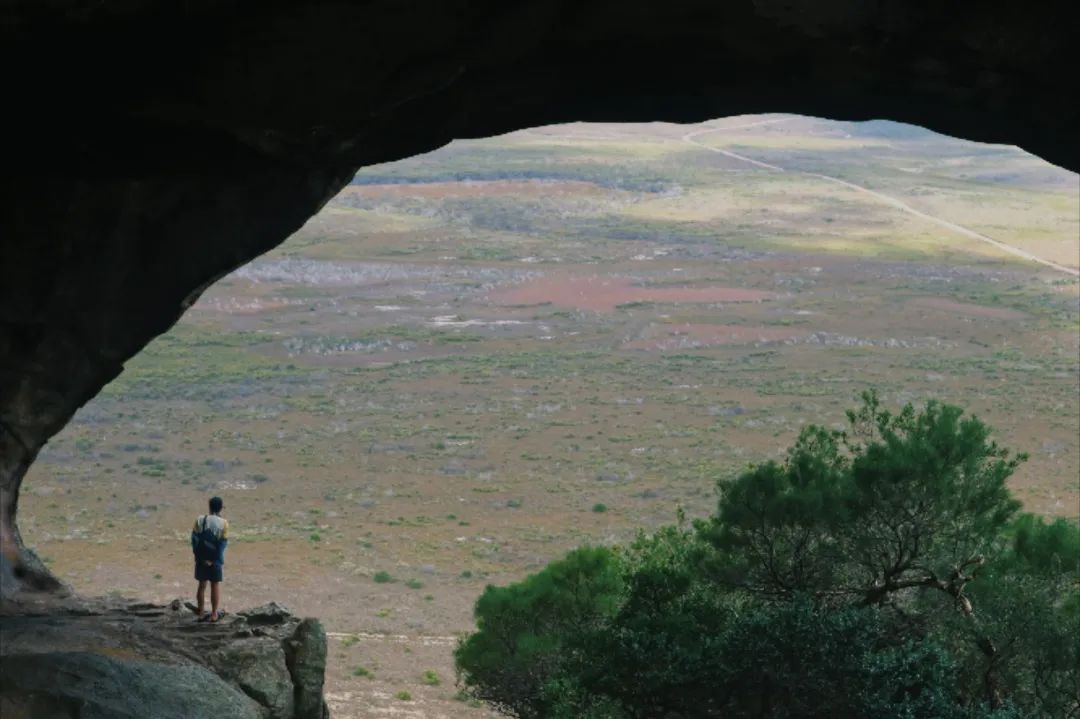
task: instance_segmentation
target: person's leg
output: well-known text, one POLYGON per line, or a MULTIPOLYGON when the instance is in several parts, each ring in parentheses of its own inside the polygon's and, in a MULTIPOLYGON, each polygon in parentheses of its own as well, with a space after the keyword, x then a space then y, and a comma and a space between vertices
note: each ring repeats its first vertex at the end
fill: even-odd
POLYGON ((220 582, 213 581, 210 583, 211 589, 211 602, 212 610, 211 619, 216 620, 219 616, 220 594, 220 582))
MULTIPOLYGON (((197 601, 197 616, 202 617, 204 613, 205 601, 205 590, 207 582, 204 580, 199 580, 196 597, 197 601)), ((213 596, 213 589, 212 594, 213 596)))

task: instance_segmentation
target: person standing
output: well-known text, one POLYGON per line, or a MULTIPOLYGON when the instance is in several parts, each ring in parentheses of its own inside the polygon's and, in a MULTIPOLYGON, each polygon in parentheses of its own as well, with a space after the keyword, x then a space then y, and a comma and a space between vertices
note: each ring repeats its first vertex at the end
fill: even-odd
POLYGON ((224 554, 228 541, 229 522, 220 515, 223 508, 223 500, 216 496, 209 499, 209 513, 196 518, 192 531, 191 538, 192 548, 195 560, 195 579, 199 582, 196 595, 198 622, 217 622, 221 616, 220 607, 220 584, 223 579, 224 554), (209 581, 211 589, 211 613, 205 614, 205 588, 209 581))

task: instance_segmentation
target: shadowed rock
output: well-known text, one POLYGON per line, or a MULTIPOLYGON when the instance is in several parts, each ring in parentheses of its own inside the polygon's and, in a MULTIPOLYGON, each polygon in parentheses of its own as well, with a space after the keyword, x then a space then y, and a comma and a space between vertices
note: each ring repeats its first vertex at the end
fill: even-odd
POLYGON ((274 603, 226 617, 216 624, 200 623, 180 599, 167 605, 67 598, 0 605, 0 717, 106 719, 215 717, 245 719, 324 719, 328 714, 322 694, 326 657, 326 637, 320 624, 314 619, 301 620, 274 603))
POLYGON ((689 122, 747 113, 791 112, 843 119, 889 118, 976 140, 1016 144, 1063 166, 1080 168, 1079 115, 1071 97, 1078 5, 1062 0, 1032 6, 1021 3, 813 2, 683 0, 630 4, 604 0, 420 0, 412 2, 347 3, 325 0, 221 0, 104 2, 16 0, 0 9, 0 61, 21 70, 7 78, 4 202, 0 223, 0 526, 10 532, 10 560, 32 586, 57 586, 25 552, 15 523, 20 483, 43 445, 150 340, 168 329, 213 281, 281 242, 347 183, 358 167, 427 152, 453 139, 487 136, 531 126, 576 120, 689 122))
POLYGON ((327 648, 326 635, 318 619, 307 618, 301 621, 292 636, 286 643, 286 657, 289 670, 295 690, 296 719, 322 719, 329 716, 322 694, 324 680, 327 648))
MULTIPOLYGON (((192 717, 234 717, 238 719, 261 719, 266 716, 257 703, 233 686, 222 681, 206 668, 192 665, 165 665, 130 658, 83 652, 67 652, 57 651, 0 657, 0 714, 7 719, 127 719, 140 719, 147 716, 150 707, 156 719, 188 719, 192 717)), ((270 714, 281 717, 292 716, 288 714, 270 714)))

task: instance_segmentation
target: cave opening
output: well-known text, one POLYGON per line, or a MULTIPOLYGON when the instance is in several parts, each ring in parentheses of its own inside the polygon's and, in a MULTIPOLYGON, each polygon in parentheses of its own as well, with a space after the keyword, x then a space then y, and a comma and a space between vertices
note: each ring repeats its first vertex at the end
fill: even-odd
MULTIPOLYGON (((412 10, 313 2, 258 9, 243 1, 224 5, 197 2, 171 8, 142 2, 101 5, 14 6, 5 13, 3 52, 9 64, 33 69, 16 77, 8 93, 19 100, 9 152, 3 259, 9 270, 0 289, 0 501, 15 556, 21 547, 14 519, 20 480, 44 444, 149 341, 167 330, 211 283, 279 243, 352 180, 356 169, 438 148, 455 137, 486 137, 526 127, 568 121, 693 121, 774 110, 853 120, 885 117, 980 141, 1013 143, 1067 168, 1077 167, 1076 108, 1062 99, 1074 48, 1067 31, 1077 10, 1064 2, 1038 13, 1000 3, 956 14, 946 8, 840 3, 811 11, 780 3, 742 2, 717 8, 690 2, 617 9, 606 2, 521 4, 421 3, 412 10), (188 41, 202 38, 196 53, 188 41)), ((48 574, 27 554, 22 568, 48 584, 48 574)))
MULTIPOLYGON (((280 430, 268 405, 245 419, 291 439, 321 424, 320 413, 356 398, 319 389, 312 380, 344 372, 320 352, 404 350, 427 343, 449 356, 477 347, 471 336, 498 328, 512 347, 516 324, 487 325, 453 311, 425 315, 422 323, 354 338, 347 322, 317 342, 301 334, 255 369, 243 357, 256 346, 249 327, 197 329, 192 318, 299 311, 308 290, 234 302, 220 292, 265 272, 296 278, 340 260, 330 240, 307 234, 353 213, 381 214, 370 248, 384 264, 406 264, 439 245, 430 222, 478 217, 492 231, 526 234, 535 217, 508 211, 487 178, 426 216, 417 198, 356 171, 416 156, 459 138, 481 138, 573 121, 695 123, 719 117, 696 129, 654 126, 634 151, 682 150, 664 171, 689 175, 725 166, 762 175, 752 183, 771 207, 695 201, 687 183, 641 173, 609 188, 580 176, 558 202, 533 198, 521 205, 575 217, 612 247, 638 244, 619 278, 598 290, 587 272, 545 289, 529 273, 551 260, 539 246, 518 258, 474 231, 466 262, 515 265, 519 281, 505 311, 548 313, 555 324, 585 313, 628 321, 624 350, 673 364, 672 374, 704 373, 698 354, 745 354, 749 359, 722 368, 734 378, 769 366, 785 348, 873 355, 903 350, 921 357, 912 377, 922 391, 964 381, 975 404, 1002 397, 1010 409, 1038 402, 1040 412, 1003 417, 1006 428, 1051 416, 1033 451, 1051 474, 1072 466, 1075 393, 1067 386, 1075 365, 1059 333, 1074 326, 1075 255, 1046 239, 1076 230, 1057 221, 1073 201, 1045 200, 1060 181, 1075 191, 1075 175, 1018 165, 1011 148, 994 150, 1012 169, 1004 176, 954 165, 944 174, 907 162, 891 168, 905 190, 857 167, 813 164, 832 137, 799 155, 782 137, 788 114, 733 118, 772 111, 850 121, 889 118, 975 141, 1015 145, 1072 171, 1080 167, 1073 88, 1075 5, 1058 1, 1039 8, 999 2, 968 8, 910 3, 668 2, 632 7, 609 2, 215 3, 15 3, 2 11, 0 52, 12 73, 0 255, 0 586, 8 592, 13 569, 30 586, 58 587, 45 564, 23 549, 15 522, 19 493, 33 510, 31 534, 61 575, 86 588, 108 578, 108 566, 140 588, 157 586, 168 572, 124 574, 142 545, 95 560, 116 534, 169 543, 170 507, 119 480, 153 483, 174 472, 199 489, 195 472, 252 484, 241 492, 275 492, 273 463, 228 430, 193 424, 193 407, 254 397, 265 380, 290 390, 281 405, 309 420, 280 430), (716 266, 794 258, 756 276, 758 300, 712 293, 739 287, 730 274, 650 283, 640 267, 689 271, 678 252, 705 252, 714 226, 743 212, 735 254, 716 266), (724 322, 687 313, 657 329, 640 323, 668 301, 711 298, 749 312, 767 309, 831 273, 847 289, 791 316, 763 315, 724 322), (963 244, 961 265, 977 255, 975 274, 1002 275, 985 284, 940 272, 905 274, 885 267, 927 267, 944 234, 963 244), (138 403, 152 401, 156 382, 192 385, 225 377, 233 384, 219 397, 195 390, 170 397, 173 425, 147 421, 138 403), (856 298, 878 319, 860 334, 807 326, 856 298), (950 324, 954 336, 873 333, 901 322, 906 313, 950 324), (904 229, 902 251, 880 241, 883 223, 861 223, 854 207, 873 208, 904 229), (235 450, 183 465, 187 430, 235 450), (968 358, 961 364, 935 361, 933 341, 956 342, 968 358), (123 420, 140 439, 102 444, 101 427, 123 420), (827 261, 808 263, 797 238, 809 232, 822 241, 827 261), (71 572, 51 546, 84 546, 86 565, 71 572), (1023 187, 1032 212, 987 191, 987 186, 1023 187), (957 198, 974 186, 959 218, 934 205, 943 191, 957 198), (98 470, 116 484, 99 493, 79 477, 98 470), (615 222, 613 207, 635 193, 645 198, 615 222), (721 125, 769 123, 730 131, 754 142, 733 145, 721 125), (1046 330, 1016 338, 1007 323, 1046 330), (640 238, 660 232, 672 242, 652 247, 640 238), (189 362, 192 347, 211 355, 208 365, 189 362), (556 304, 586 294, 593 307, 556 304), (832 198, 827 212, 816 211, 823 187, 832 198), (126 407, 119 389, 146 394, 126 407), (403 233, 418 233, 405 247, 388 240, 403 233), (231 274, 272 249, 278 253, 231 274)), ((470 433, 451 430, 420 449, 399 438, 368 445, 368 456, 402 467, 413 453, 469 453, 470 433)), ((749 426, 767 444, 782 438, 786 425, 767 423, 741 402, 703 405, 696 422, 749 426)), ((339 565, 329 508, 290 520, 322 568, 339 565)), ((823 403, 806 378, 840 388, 839 375, 783 363, 800 376, 777 377, 763 397, 795 396, 800 407, 823 403)), ((467 381, 481 382, 492 373, 551 373, 550 382, 574 382, 579 367, 538 363, 521 352, 500 364, 469 366, 467 381)), ((436 515, 396 512, 364 530, 406 532, 419 551, 436 515)), ((1073 484, 1047 488, 1031 484, 1024 499, 1052 514, 1072 501, 1073 484)), ((423 603, 428 575, 403 577, 364 562, 348 572, 387 572, 379 588, 411 591, 423 603)), ((645 461, 649 446, 610 432, 601 416, 581 418, 606 432, 602 446, 645 461)), ((520 496, 503 496, 484 516, 513 523, 537 508, 520 496)), ((623 467, 589 466, 587 486, 613 491, 629 478, 623 467)), ((548 456, 510 423, 500 428, 522 446, 513 461, 531 465, 548 456)), ((584 519, 613 522, 626 507, 598 496, 584 519)), ((536 138, 523 141, 547 144, 540 157, 605 138, 536 138)), ((526 196, 561 180, 539 170, 509 191, 526 196)), ((432 467, 441 483, 469 478, 470 468, 446 461, 432 467)), ((630 417, 652 405, 628 389, 613 406, 630 417)), ((333 595, 336 579, 314 588, 284 570, 284 588, 333 595)), ((273 532, 248 537, 267 565, 275 563, 273 532)), ((380 393, 390 386, 365 369, 346 375, 380 393)), ((396 495, 358 499, 358 513, 403 500, 396 495)), ((537 404, 529 421, 561 422, 552 403, 537 404)), ((677 435, 674 419, 651 427, 688 446, 703 438, 677 435)), ((551 537, 527 536, 519 547, 539 558, 551 537)), ((445 390, 434 377, 407 396, 425 399, 445 390)), ((881 160, 882 128, 859 151, 881 160)), ((369 316, 391 318, 404 303, 387 300, 369 316)), ((384 594, 373 621, 386 621, 396 608, 384 594)), ((697 400, 693 381, 661 385, 697 400)), ((477 561, 493 561, 490 543, 476 540, 477 561)), ((360 536, 349 551, 375 551, 379 543, 360 536)), ((322 469, 309 455, 289 476, 322 469)), ((453 582, 478 581, 473 569, 461 567, 453 582)), ((462 535, 476 524, 448 511, 462 535)), ((647 486, 635 502, 663 500, 647 486)), ((934 162, 957 160, 943 144, 934 162)), ((639 363, 612 367, 612 372, 642 371, 639 363)), ((531 386, 508 395, 526 404, 531 386)), ((583 362, 598 351, 586 345, 576 357, 583 362)), ((451 278, 480 286, 490 277, 451 278)), ((579 263, 603 261, 579 249, 579 263)), ((531 316, 494 318, 532 324, 531 316)), ((324 321, 319 306, 305 321, 324 321)))

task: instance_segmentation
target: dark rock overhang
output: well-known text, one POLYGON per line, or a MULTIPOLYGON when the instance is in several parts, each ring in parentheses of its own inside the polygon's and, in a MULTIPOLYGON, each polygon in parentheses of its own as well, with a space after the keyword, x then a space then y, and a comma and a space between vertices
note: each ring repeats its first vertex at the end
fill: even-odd
POLYGON ((0 7, 0 53, 5 65, 5 210, 0 231, 0 512, 24 572, 49 580, 22 549, 14 524, 20 481, 42 445, 150 340, 170 327, 210 282, 284 240, 347 182, 357 167, 419 154, 457 137, 481 137, 530 126, 570 120, 690 121, 755 112, 788 112, 851 120, 887 117, 974 140, 1014 144, 1070 169, 1080 168, 1074 74, 1076 5, 1062 1, 1033 4, 997 2, 966 4, 891 1, 673 0, 635 4, 610 0, 376 0, 369 2, 214 0, 17 1, 0 7))

